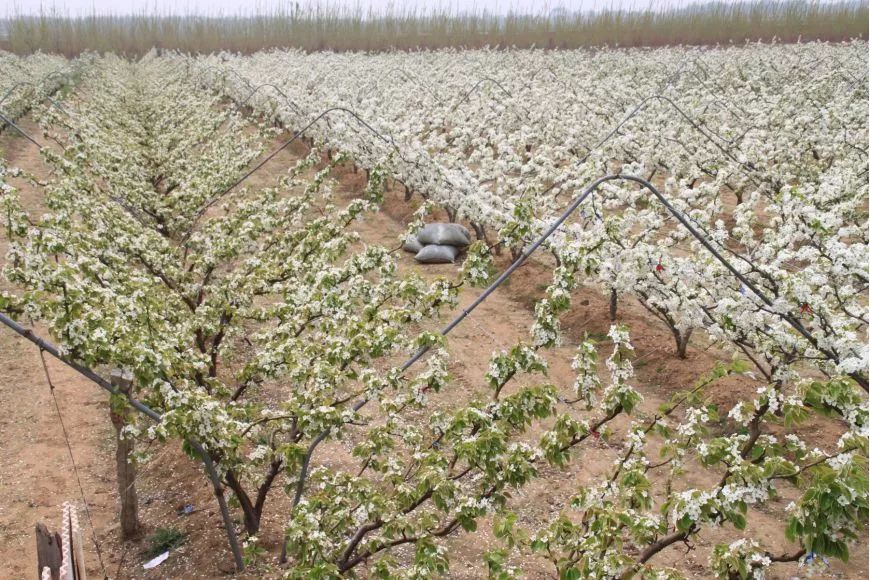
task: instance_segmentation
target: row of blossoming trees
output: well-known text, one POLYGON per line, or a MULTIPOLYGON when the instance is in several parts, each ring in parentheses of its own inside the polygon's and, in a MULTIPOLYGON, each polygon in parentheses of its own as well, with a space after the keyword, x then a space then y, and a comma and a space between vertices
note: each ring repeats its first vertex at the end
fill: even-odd
MULTIPOLYGON (((850 543, 867 533, 866 287, 866 222, 859 199, 867 190, 852 173, 860 153, 841 157, 840 126, 818 133, 819 144, 786 162, 780 142, 752 150, 723 119, 729 106, 750 106, 723 90, 705 120, 655 109, 653 129, 633 133, 627 125, 601 149, 584 149, 557 133, 512 85, 500 101, 467 91, 445 95, 456 79, 444 60, 470 59, 467 69, 490 75, 500 66, 539 67, 543 53, 449 53, 407 57, 396 73, 439 88, 423 100, 441 113, 408 128, 399 107, 379 111, 383 86, 355 58, 277 54, 298 71, 312 62, 339 72, 321 83, 283 83, 282 94, 257 95, 245 104, 296 129, 330 106, 351 107, 388 137, 389 147, 349 116, 325 118, 311 127, 312 150, 269 187, 228 189, 263 149, 271 127, 248 123, 224 97, 240 101, 273 71, 236 59, 262 76, 243 81, 224 64, 152 55, 135 64, 112 57, 97 59, 61 111, 45 108, 40 120, 52 147, 41 151, 54 177, 43 187, 45 213, 27 213, 9 182, 0 197, 10 249, 4 273, 17 290, 0 297, 3 311, 45 322, 69 356, 86 364, 131 369, 139 396, 164 415, 160 425, 131 424, 126 436, 201 442, 241 510, 246 533, 255 536, 272 505, 282 505, 290 577, 334 577, 366 571, 372 576, 448 576, 447 539, 493 521, 498 545, 484 555, 485 568, 495 577, 520 576, 524 553, 543 558, 562 577, 680 577, 659 555, 712 529, 725 540, 710 553, 709 568, 721 577, 760 577, 776 562, 804 562, 823 555, 846 559, 850 543), (580 219, 550 240, 554 277, 536 308, 530 339, 493 355, 485 381, 489 396, 469 402, 455 393, 463 386, 450 373, 445 339, 429 330, 463 286, 487 282, 494 241, 520 252, 548 222, 559 198, 617 159, 621 171, 661 173, 665 192, 768 297, 769 303, 740 285, 642 192, 622 184, 601 189, 580 219), (629 329, 614 324, 605 343, 581 340, 572 364, 577 381, 560 385, 548 378, 545 352, 560 342, 560 316, 571 308, 572 290, 596 279, 621 298, 632 295, 672 329, 681 355, 695 327, 736 354, 652 409, 635 388, 629 329), (480 237, 456 280, 399 275, 391 249, 359 244, 354 223, 378 208, 391 179, 473 223, 480 237), (517 518, 517 494, 554 471, 584 462, 603 435, 615 441, 615 462, 603 477, 576 484, 576 494, 552 520, 517 518), (757 395, 720 411, 706 394, 723 377, 736 372, 756 377, 757 395), (332 196, 334 168, 353 161, 369 170, 367 187, 349 204, 332 196), (828 415, 839 441, 825 450, 806 441, 800 424, 819 415, 828 415), (761 509, 778 513, 783 535, 774 545, 752 540, 752 523, 761 509), (550 138, 563 139, 567 157, 588 156, 578 167, 556 159, 549 176, 533 165, 553 154, 550 138), (342 439, 354 442, 347 464, 327 466, 320 445, 342 439), (402 361, 423 345, 433 349, 426 361, 403 372, 402 361), (444 156, 458 139, 469 166, 444 156), (726 209, 725 191, 740 192, 737 206, 726 209), (709 473, 702 486, 687 474, 699 469, 709 473), (795 498, 785 509, 774 501, 783 492, 795 498), (329 85, 344 73, 359 85, 329 85), (555 196, 532 194, 556 183, 555 196), (480 141, 460 143, 478 130, 480 141)), ((767 95, 761 55, 724 51, 725 74, 695 62, 694 76, 767 95)), ((804 70, 806 50, 771 47, 783 80, 804 70)), ((564 78, 573 63, 557 52, 543 69, 570 88, 583 79, 564 78)), ((570 112, 571 118, 598 128, 615 112, 581 101, 591 113, 570 112)), ((755 112, 745 117, 773 136, 791 119, 755 112)), ((850 47, 818 47, 819 57, 855 58, 850 47)), ((852 107, 828 101, 831 116, 848 125, 852 107)), ((687 60, 682 51, 656 51, 657 65, 687 60)), ((623 53, 596 53, 622 75, 623 53)), ((866 138, 845 133, 842 141, 866 153, 866 138)))
POLYGON ((6 130, 9 121, 14 121, 30 110, 32 106, 68 87, 78 71, 90 61, 90 55, 84 55, 71 61, 59 56, 38 53, 22 57, 0 51, 0 113, 6 120, 0 119, 0 130, 6 130))
MULTIPOLYGON (((867 194, 867 111, 866 42, 838 45, 748 46, 715 51, 682 49, 547 53, 532 51, 485 51, 363 56, 274 52, 246 57, 223 55, 192 61, 176 59, 189 76, 295 129, 306 125, 322 111, 341 106, 353 110, 392 140, 383 142, 349 116, 334 112, 307 131, 318 143, 348 151, 364 166, 384 165, 408 187, 446 208, 452 217, 467 220, 487 241, 519 217, 529 220, 528 233, 537 231, 584 185, 603 174, 621 172, 650 179, 771 298, 775 312, 806 316, 812 350, 867 387, 864 338, 867 317, 862 314, 867 255, 862 215, 867 194)), ((577 223, 554 241, 555 251, 590 253, 589 273, 608 294, 634 296, 670 329, 681 357, 695 328, 734 339, 728 328, 769 324, 731 274, 686 243, 687 234, 649 193, 630 184, 611 183, 585 207, 577 223)), ((495 236, 519 251, 528 240, 516 233, 507 241, 504 233, 495 236)), ((788 344, 788 338, 780 334, 771 343, 788 344)))

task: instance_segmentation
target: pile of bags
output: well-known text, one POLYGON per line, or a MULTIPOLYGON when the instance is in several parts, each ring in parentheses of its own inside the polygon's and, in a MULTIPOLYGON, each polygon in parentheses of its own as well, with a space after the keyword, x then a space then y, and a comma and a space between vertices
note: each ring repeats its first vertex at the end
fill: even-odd
POLYGON ((402 246, 405 251, 415 254, 415 261, 426 264, 433 264, 454 263, 457 256, 471 244, 470 232, 463 226, 453 223, 431 223, 426 225, 414 236, 410 236, 402 246))

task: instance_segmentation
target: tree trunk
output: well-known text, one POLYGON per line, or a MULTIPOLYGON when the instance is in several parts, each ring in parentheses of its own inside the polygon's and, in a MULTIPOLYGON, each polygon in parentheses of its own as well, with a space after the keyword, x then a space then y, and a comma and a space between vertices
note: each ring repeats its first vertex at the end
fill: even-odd
MULTIPOLYGON (((130 457, 134 450, 134 441, 130 438, 122 438, 122 430, 126 423, 124 411, 117 412, 111 411, 111 419, 115 429, 117 482, 120 504, 120 523, 122 539, 127 540, 138 536, 140 529, 138 517, 138 502, 135 484, 136 476, 136 465, 130 461, 130 457)), ((111 373, 111 384, 124 393, 129 394, 132 386, 132 375, 126 371, 116 370, 111 373)))
POLYGON ((471 221, 470 224, 475 233, 476 239, 479 240, 486 240, 486 236, 484 228, 480 226, 477 222, 471 221))
POLYGON ((412 198, 413 194, 413 190, 405 184, 404 189, 404 198, 405 202, 410 202, 412 198))
POLYGON ((254 508, 254 507, 249 504, 243 509, 245 530, 249 536, 256 535, 259 531, 260 521, 260 517, 254 508))
POLYGON ((681 332, 675 327, 671 328, 676 344, 677 354, 680 359, 687 359, 687 349, 690 337, 692 333, 692 329, 690 328, 682 332, 681 332))
POLYGON ((609 308, 609 318, 611 322, 615 322, 617 317, 618 301, 618 297, 617 293, 615 289, 611 289, 610 295, 609 308))
POLYGON ((243 513, 245 530, 249 536, 257 534, 260 526, 261 512, 262 506, 259 511, 243 488, 240 482, 233 471, 228 471, 225 478, 227 485, 234 493, 238 501, 243 513))

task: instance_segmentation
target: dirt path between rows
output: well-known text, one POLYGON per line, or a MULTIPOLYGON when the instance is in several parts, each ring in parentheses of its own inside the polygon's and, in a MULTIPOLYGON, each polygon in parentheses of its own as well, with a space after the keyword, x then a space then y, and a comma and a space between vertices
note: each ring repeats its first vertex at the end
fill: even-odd
MULTIPOLYGON (((5 327, 0 328, 0 502, 0 578, 35 578, 37 569, 34 529, 36 522, 43 522, 52 530, 59 529, 62 503, 69 501, 77 505, 85 541, 88 572, 99 579, 101 570, 92 537, 91 520, 102 548, 116 526, 113 433, 108 414, 107 396, 79 374, 47 355, 45 359, 57 402, 56 408, 37 348, 5 327), (64 433, 65 429, 88 505, 86 513, 64 433)), ((36 148, 23 138, 6 131, 0 138, 0 151, 9 164, 27 171, 43 183, 49 176, 36 148)), ((44 210, 39 189, 21 180, 15 180, 25 208, 35 213, 44 210)), ((8 242, 5 235, 0 235, 0 264, 5 264, 8 242)), ((38 127, 26 118, 20 125, 27 131, 38 136, 38 127)), ((102 559, 108 565, 112 558, 106 545, 102 559)), ((0 289, 10 289, 7 281, 0 276, 0 289)))
MULTIPOLYGON (((209 484, 198 464, 181 454, 177 441, 148 449, 154 459, 143 466, 138 486, 142 518, 147 531, 170 526, 186 532, 187 542, 165 564, 148 573, 141 569, 146 541, 118 542, 112 430, 109 420, 106 395, 93 384, 51 359, 48 364, 108 574, 114 578, 210 578, 231 576, 233 568, 209 484), (196 511, 187 516, 177 515, 177 509, 191 503, 196 511)), ((39 520, 56 529, 64 500, 83 504, 36 348, 0 327, 0 504, 0 562, 5 563, 0 578, 32 578, 37 570, 32 528, 39 520)), ((451 365, 456 391, 432 402, 436 408, 487 395, 483 379, 492 352, 527 339, 533 320, 531 308, 551 278, 547 265, 532 261, 450 335, 451 365)), ((674 392, 688 387, 719 358, 727 356, 695 338, 687 361, 676 359, 668 331, 651 322, 647 313, 634 300, 624 300, 619 309, 620 322, 628 324, 637 353, 637 388, 646 398, 645 407, 652 409, 674 392)), ((542 479, 517 493, 514 501, 522 523, 529 525, 555 515, 577 486, 607 471, 619 447, 619 439, 610 444, 597 442, 587 446, 578 460, 565 470, 546 469, 542 479)), ((577 291, 572 311, 562 319, 566 337, 563 346, 545 354, 551 365, 548 380, 567 389, 573 381, 570 360, 583 332, 601 336, 610 326, 606 297, 592 287, 577 291)), ((389 191, 382 212, 370 215, 354 226, 365 243, 394 247, 415 205, 404 202, 402 191, 389 191)), ((496 546, 488 522, 482 522, 475 534, 457 534, 448 541, 452 578, 478 578, 484 575, 482 552, 496 546)), ((706 562, 713 544, 736 536, 704 531, 688 552, 682 544, 662 553, 655 563, 675 565, 691 578, 708 578, 706 562)), ((22 139, 5 134, 0 139, 0 149, 10 164, 31 172, 43 181, 49 178, 36 150, 22 139)), ((786 547, 778 514, 787 498, 773 502, 770 513, 753 514, 749 528, 765 545, 786 547)), ((277 489, 264 518, 260 543, 277 554, 287 501, 277 489)), ((281 153, 247 185, 269 185, 307 151, 301 144, 281 153)), ((724 408, 755 391, 753 383, 746 378, 729 378, 714 392, 714 399, 724 408)), ((867 541, 853 552, 852 564, 834 563, 823 576, 866 579, 867 541)), ((346 168, 338 170, 338 198, 347 202, 365 186, 363 174, 346 168)), ((429 276, 456 276, 457 265, 419 266, 408 253, 399 256, 400 270, 429 276)), ((327 465, 342 469, 349 442, 326 445, 320 459, 327 465)), ((94 578, 102 577, 90 528, 80 509, 87 537, 88 571, 94 578)), ((18 180, 25 208, 41 210, 41 191, 18 180)), ((518 563, 534 577, 550 578, 553 571, 541 560, 532 558, 518 563)), ((276 577, 280 575, 271 557, 243 577, 276 577)), ((830 443, 834 430, 817 421, 805 427, 822 443, 830 443)), ((775 568, 773 578, 801 577, 793 563, 775 568)), ((460 292, 460 308, 471 302, 481 290, 465 287, 460 292)), ((702 472, 691 477, 694 485, 709 485, 711 476, 702 472)), ((0 233, 0 253, 5 257, 7 243, 0 233)), ((33 123, 25 119, 24 128, 37 131, 33 123)), ((500 258, 499 268, 507 266, 507 257, 500 258)))

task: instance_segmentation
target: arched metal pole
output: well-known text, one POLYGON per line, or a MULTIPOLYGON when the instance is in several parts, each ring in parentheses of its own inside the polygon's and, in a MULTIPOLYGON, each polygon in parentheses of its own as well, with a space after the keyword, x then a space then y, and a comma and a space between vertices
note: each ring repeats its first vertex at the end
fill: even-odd
MULTIPOLYGON (((21 336, 34 344, 41 350, 49 354, 113 395, 123 396, 133 408, 158 423, 162 422, 162 416, 152 409, 127 393, 119 390, 109 382, 92 370, 63 355, 57 347, 16 322, 7 315, 0 313, 0 322, 21 336)), ((244 571, 244 561, 233 522, 223 492, 223 486, 211 457, 197 440, 188 440, 192 448, 200 457, 203 463, 207 474, 213 486, 234 560, 238 571, 244 571)))
POLYGON ((194 78, 191 82, 195 84, 200 80, 205 73, 212 70, 216 70, 220 73, 223 69, 216 65, 207 65, 197 71, 194 78))
MULTIPOLYGON (((722 264, 769 307, 773 305, 772 301, 759 291, 755 285, 724 258, 706 238, 648 181, 638 176, 612 174, 598 179, 567 208, 551 228, 530 247, 533 253, 570 215, 585 200, 587 196, 605 182, 615 180, 633 181, 648 189, 669 212, 722 264)), ((592 149, 596 149, 615 135, 622 126, 641 111, 650 101, 659 100, 670 105, 695 129, 703 135, 723 153, 742 167, 753 171, 757 170, 753 164, 740 161, 701 127, 671 99, 662 95, 652 95, 644 99, 592 149)), ((287 142, 247 173, 239 180, 205 206, 200 215, 224 195, 236 187, 294 141, 316 122, 332 111, 341 110, 351 115, 380 139, 398 149, 393 140, 387 139, 359 117, 354 111, 341 107, 335 107, 326 110, 300 130, 287 142)), ((524 252, 472 305, 469 309, 465 310, 443 330, 442 334, 448 333, 523 263, 531 253, 524 252)), ((831 360, 839 363, 839 358, 834 352, 820 347, 814 336, 793 316, 787 313, 780 316, 818 350, 831 360)), ((867 375, 856 372, 849 375, 865 390, 869 390, 867 375)), ((401 366, 402 370, 407 369, 429 350, 425 346, 401 366)), ((504 91, 509 94, 498 82, 488 77, 480 80, 468 94, 483 82, 488 80, 495 83, 504 91)), ((546 189, 543 193, 552 190, 559 182, 546 189)))
MULTIPOLYGON (((29 81, 20 81, 15 85, 5 94, 3 98, 0 98, 0 106, 8 98, 16 87, 23 86, 30 86, 38 90, 39 86, 36 84, 29 81)), ((59 110, 65 114, 69 115, 68 111, 64 108, 54 99, 50 96, 46 95, 43 99, 49 101, 51 105, 59 110)))
MULTIPOLYGON (((512 94, 498 81, 489 77, 483 77, 468 91, 462 96, 459 100, 450 110, 451 113, 456 111, 460 105, 467 101, 474 92, 476 92, 483 83, 488 82, 495 85, 506 95, 510 98, 512 98, 512 94)), ((522 108, 527 120, 532 115, 528 109, 522 108)), ((521 122, 524 120, 522 118, 514 109, 512 112, 517 119, 521 122)), ((516 108, 517 105, 510 104, 511 108, 516 108)), ((489 107, 492 107, 491 102, 489 107)))
MULTIPOLYGON (((398 73, 406 79, 426 90, 439 104, 443 105, 444 103, 440 96, 435 91, 420 80, 416 78, 405 70, 396 67, 392 67, 382 76, 385 77, 392 73, 398 73)), ((363 90, 370 92, 372 88, 377 86, 376 81, 369 86, 360 89, 358 95, 362 93, 363 90)))
MULTIPOLYGON (((440 331, 441 336, 446 336, 464 320, 518 269, 562 225, 581 204, 604 183, 612 181, 629 181, 637 183, 650 191, 653 195, 704 247, 708 252, 763 302, 769 307, 773 305, 772 301, 756 287, 754 283, 736 269, 691 222, 662 195, 652 183, 640 177, 621 174, 610 174, 596 180, 585 189, 572 203, 531 245, 524 249, 520 256, 466 308, 465 308, 440 331)), ((297 505, 301 498, 313 453, 329 434, 329 429, 320 433, 311 443, 301 466, 293 504, 297 505)), ((835 353, 826 352, 818 346, 818 342, 806 328, 790 314, 779 315, 812 344, 814 348, 824 353, 835 362, 839 361, 835 353)), ((399 367, 403 373, 423 357, 432 348, 427 345, 419 349, 399 367)), ((850 376, 867 391, 867 377, 853 372, 850 376)), ((368 403, 369 399, 362 399, 353 405, 353 410, 358 411, 368 403)))
POLYGON ((226 80, 226 75, 232 73, 238 78, 250 89, 254 88, 252 84, 242 75, 229 66, 208 65, 207 66, 199 70, 195 78, 192 82, 195 84, 199 81, 203 74, 211 70, 217 70, 220 74, 222 80, 226 80))
MULTIPOLYGON (((754 284, 725 259, 703 235, 648 181, 638 176, 611 174, 595 181, 571 204, 554 224, 497 279, 469 308, 465 310, 441 332, 447 334, 481 303, 546 240, 595 189, 605 182, 615 180, 633 181, 647 188, 670 213, 722 264, 769 307, 773 307, 773 302, 757 289, 754 284)), ((207 203, 198 213, 197 218, 201 216, 225 195, 233 190, 296 140, 318 121, 333 112, 340 111, 350 115, 378 138, 398 151, 398 147, 392 138, 385 137, 353 111, 344 107, 333 107, 322 112, 281 146, 221 193, 207 203)), ((755 169, 751 163, 745 164, 736 159, 731 152, 720 145, 670 99, 661 95, 653 95, 642 100, 626 118, 614 127, 612 131, 593 148, 597 148, 609 139, 629 120, 634 116, 649 102, 656 99, 666 102, 679 112, 694 128, 706 136, 716 147, 741 166, 746 165, 751 169, 755 169)), ((818 340, 794 317, 787 313, 780 316, 829 359, 839 363, 839 358, 835 353, 818 345, 818 340)), ((425 354, 430 347, 423 347, 400 367, 404 371, 425 354)), ((856 371, 850 375, 864 390, 868 391, 868 380, 866 375, 856 371)), ((1 115, 36 146, 41 147, 35 140, 1 115)), ((235 74, 247 85, 252 86, 245 78, 231 68, 225 69, 235 74)), ((501 86, 497 81, 486 78, 478 82, 489 80, 501 86)), ((192 232, 188 232, 184 238, 185 242, 192 232)), ((551 190, 555 184, 543 192, 551 190)))
POLYGON ((483 83, 488 82, 494 84, 506 95, 512 99, 512 94, 498 81, 489 77, 483 77, 475 83, 475 85, 462 96, 456 104, 452 107, 451 111, 454 111, 474 93, 483 83))
MULTIPOLYGON (((543 244, 594 191, 603 184, 610 181, 632 181, 646 188, 669 213, 678 220, 683 227, 719 262, 747 288, 751 291, 767 306, 772 308, 774 304, 754 283, 729 262, 701 232, 691 223, 689 219, 674 207, 670 202, 652 183, 641 177, 623 174, 611 174, 598 179, 583 191, 549 228, 530 245, 469 307, 465 309, 440 332, 445 336, 463 320, 493 292, 543 244)), ((816 338, 792 315, 788 313, 781 314, 775 313, 806 339, 814 347, 835 363, 840 362, 837 354, 820 346, 816 338)), ((404 371, 422 357, 431 348, 427 346, 420 349, 399 368, 404 371)), ((849 375, 866 391, 869 387, 866 375, 856 372, 849 375)))
MULTIPOLYGON (((670 98, 656 93, 643 99, 617 124, 601 139, 578 161, 573 164, 577 165, 582 164, 597 150, 604 144, 616 135, 620 128, 642 111, 648 103, 654 100, 659 100, 669 105, 678 112, 691 127, 700 133, 714 146, 744 170, 749 178, 753 179, 751 171, 758 171, 752 162, 742 162, 732 153, 714 139, 713 135, 725 142, 729 141, 714 133, 709 133, 697 123, 670 98)), ((543 195, 562 185, 565 181, 556 181, 538 195, 543 195)))
MULTIPOLYGON (((342 112, 349 115, 375 136, 388 145, 399 151, 398 147, 391 137, 387 137, 380 133, 353 111, 344 107, 332 107, 320 113, 320 114, 298 131, 288 140, 262 160, 231 185, 213 198, 200 209, 195 218, 194 222, 223 197, 232 191, 300 137, 311 127, 318 121, 333 112, 342 112)), ((187 240, 191 232, 184 237, 183 241, 187 240)))
POLYGON ((264 83, 257 86, 251 91, 247 97, 240 101, 235 109, 235 112, 239 112, 244 105, 262 88, 269 87, 277 91, 294 110, 301 115, 305 114, 300 107, 299 107, 276 85, 269 83, 264 83))
POLYGON ((0 120, 4 121, 8 125, 12 127, 34 145, 38 148, 42 150, 42 145, 26 132, 22 129, 8 117, 0 111, 0 120))
MULTIPOLYGON (((39 89, 38 84, 28 80, 24 81, 20 81, 16 83, 11 87, 7 91, 1 99, 0 97, 0 104, 2 104, 11 94, 17 87, 24 85, 29 85, 39 89)), ((53 76, 58 75, 64 76, 67 71, 55 70, 43 76, 38 82, 40 85, 53 76)))

